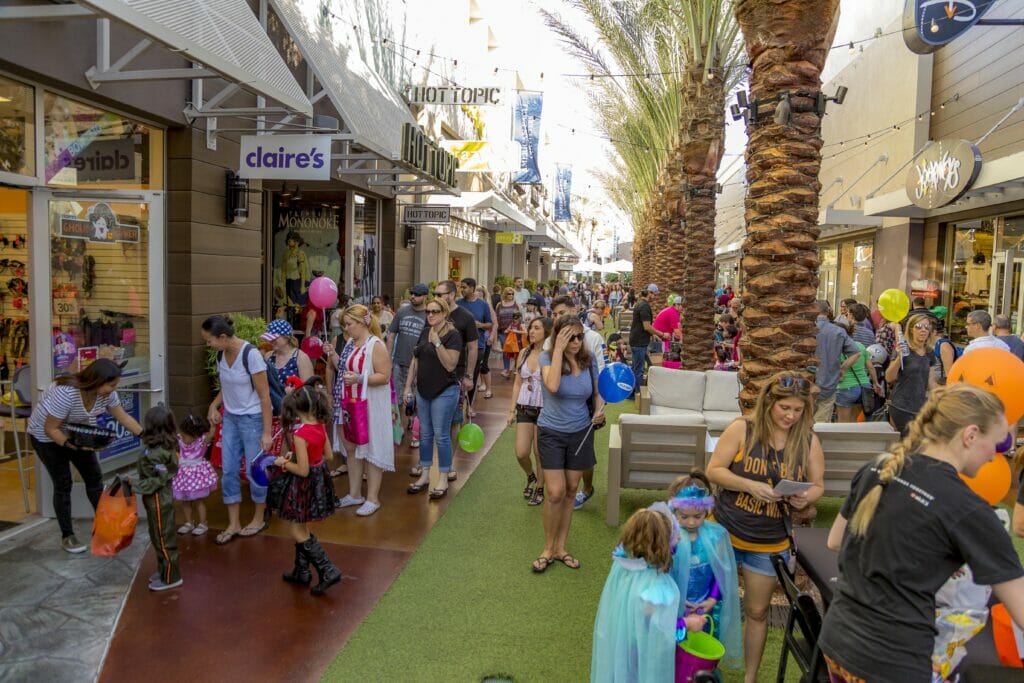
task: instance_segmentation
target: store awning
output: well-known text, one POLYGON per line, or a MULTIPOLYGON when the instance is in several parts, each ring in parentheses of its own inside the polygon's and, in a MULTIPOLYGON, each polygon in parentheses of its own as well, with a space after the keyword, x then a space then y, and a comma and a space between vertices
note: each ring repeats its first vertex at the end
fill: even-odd
MULTIPOLYGON (((201 66, 197 69, 158 69, 132 72, 122 70, 117 61, 112 65, 99 64, 93 74, 95 82, 145 80, 148 73, 152 79, 201 77, 213 74, 254 93, 272 99, 288 110, 312 117, 312 105, 245 0, 78 0, 79 5, 132 28, 201 66)), ((134 50, 145 51, 146 45, 140 45, 126 53, 126 58, 134 50)), ((122 57, 125 64, 131 61, 133 55, 126 60, 122 57)))
POLYGON ((483 192, 462 192, 459 197, 437 196, 428 197, 427 202, 448 205, 454 208, 460 208, 481 214, 480 221, 481 226, 490 231, 503 232, 534 233, 537 228, 537 222, 523 213, 512 203, 493 191, 483 192))
POLYGON ((397 160, 401 158, 403 124, 416 125, 411 113, 399 93, 363 60, 355 46, 346 44, 343 35, 335 35, 330 23, 322 24, 312 12, 303 12, 297 0, 270 0, 270 4, 276 12, 332 104, 342 118, 346 132, 352 134, 354 143, 386 160, 397 160))

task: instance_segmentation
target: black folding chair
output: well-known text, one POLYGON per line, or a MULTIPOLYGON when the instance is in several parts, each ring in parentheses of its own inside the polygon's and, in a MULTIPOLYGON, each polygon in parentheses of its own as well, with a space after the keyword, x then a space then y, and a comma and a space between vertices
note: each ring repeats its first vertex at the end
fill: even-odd
POLYGON ((789 612, 785 627, 783 647, 781 652, 777 678, 777 683, 784 683, 789 654, 793 656, 802 672, 800 683, 828 683, 827 669, 817 643, 822 624, 821 616, 811 595, 798 589, 782 555, 772 555, 771 560, 779 581, 782 586, 789 605, 789 612))

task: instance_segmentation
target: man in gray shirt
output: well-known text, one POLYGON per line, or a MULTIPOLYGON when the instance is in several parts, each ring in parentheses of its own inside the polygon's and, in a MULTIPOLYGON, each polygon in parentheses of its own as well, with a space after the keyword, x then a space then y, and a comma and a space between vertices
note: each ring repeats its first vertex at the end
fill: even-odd
POLYGON ((816 323, 818 328, 816 353, 818 364, 815 383, 821 391, 817 397, 817 406, 815 414, 815 422, 831 422, 832 414, 834 409, 836 388, 842 373, 840 356, 858 357, 859 351, 851 337, 840 327, 829 321, 830 305, 825 301, 818 300, 817 304, 818 314, 816 323))
MULTIPOLYGON (((425 306, 428 289, 424 283, 418 283, 410 289, 410 304, 403 306, 396 312, 387 332, 387 347, 392 359, 392 378, 397 389, 404 387, 413 356, 413 352, 426 322, 425 306)), ((418 447, 418 442, 412 442, 412 448, 418 447)))

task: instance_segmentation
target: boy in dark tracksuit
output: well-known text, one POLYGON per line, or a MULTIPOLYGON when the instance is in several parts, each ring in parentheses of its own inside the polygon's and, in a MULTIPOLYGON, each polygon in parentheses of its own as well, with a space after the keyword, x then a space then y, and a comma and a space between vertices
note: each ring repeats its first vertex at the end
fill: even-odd
MULTIPOLYGON (((146 448, 138 463, 138 480, 132 483, 134 491, 141 494, 146 512, 149 534, 156 555, 158 572, 150 577, 149 590, 160 591, 183 585, 179 568, 171 481, 178 471, 177 451, 161 445, 154 445, 146 448)), ((143 440, 145 443, 150 420, 147 413, 143 440)))

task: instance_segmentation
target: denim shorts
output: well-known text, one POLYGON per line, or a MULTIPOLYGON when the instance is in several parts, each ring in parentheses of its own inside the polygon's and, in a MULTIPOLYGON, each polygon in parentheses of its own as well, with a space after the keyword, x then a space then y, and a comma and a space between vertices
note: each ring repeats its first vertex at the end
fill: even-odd
POLYGON ((745 571, 749 571, 761 575, 775 577, 776 573, 771 561, 771 555, 781 554, 788 563, 790 554, 790 549, 779 552, 761 552, 742 550, 734 548, 734 553, 737 567, 742 567, 745 571))
POLYGON ((861 388, 859 385, 848 388, 836 390, 835 398, 835 402, 837 406, 846 407, 860 406, 861 388))

